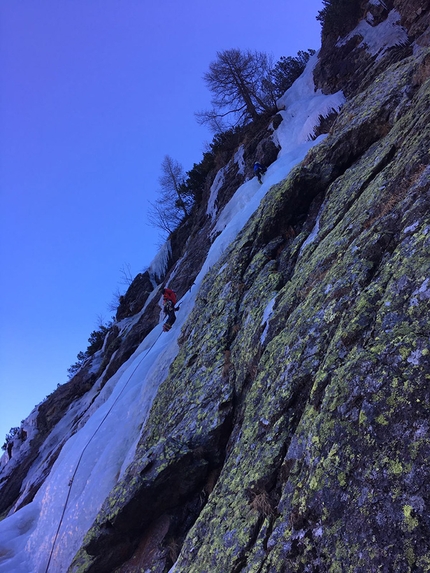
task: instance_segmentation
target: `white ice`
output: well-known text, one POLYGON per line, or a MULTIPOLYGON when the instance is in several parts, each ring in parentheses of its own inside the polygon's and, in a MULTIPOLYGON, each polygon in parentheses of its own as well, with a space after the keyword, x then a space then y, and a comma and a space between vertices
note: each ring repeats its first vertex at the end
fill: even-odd
POLYGON ((377 26, 373 26, 365 20, 361 20, 355 29, 346 37, 341 39, 337 44, 339 46, 343 45, 350 39, 356 36, 362 36, 362 41, 358 47, 363 47, 373 56, 377 56, 378 61, 388 49, 395 46, 404 45, 408 43, 408 36, 406 30, 399 24, 400 20, 400 14, 395 10, 391 10, 386 19, 377 26))

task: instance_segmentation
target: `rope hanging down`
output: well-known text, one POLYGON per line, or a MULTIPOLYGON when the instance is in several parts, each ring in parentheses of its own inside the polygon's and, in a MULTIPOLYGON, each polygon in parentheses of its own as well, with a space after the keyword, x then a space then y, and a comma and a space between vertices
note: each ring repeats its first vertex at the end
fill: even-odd
POLYGON ((160 337, 163 332, 162 331, 138 363, 131 373, 120 392, 107 412, 82 450, 72 476, 68 484, 69 488, 61 516, 52 545, 49 557, 45 571, 45 573, 48 573, 53 554, 60 530, 69 501, 73 483, 83 457, 86 450, 101 427, 107 418, 129 383, 132 377, 141 363, 146 357, 152 349, 160 337))

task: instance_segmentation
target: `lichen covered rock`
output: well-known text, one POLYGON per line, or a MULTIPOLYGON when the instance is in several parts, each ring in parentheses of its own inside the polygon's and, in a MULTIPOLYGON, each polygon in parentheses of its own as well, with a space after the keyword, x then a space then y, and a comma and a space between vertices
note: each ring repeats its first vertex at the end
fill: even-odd
POLYGON ((90 572, 140 570, 179 573, 238 573, 428 571, 430 567, 429 516, 430 428, 429 424, 430 392, 429 304, 430 296, 430 106, 429 53, 420 52, 389 67, 344 107, 328 135, 280 185, 274 186, 234 244, 205 278, 192 315, 183 330, 179 352, 155 399, 132 464, 105 503, 69 571, 90 572))

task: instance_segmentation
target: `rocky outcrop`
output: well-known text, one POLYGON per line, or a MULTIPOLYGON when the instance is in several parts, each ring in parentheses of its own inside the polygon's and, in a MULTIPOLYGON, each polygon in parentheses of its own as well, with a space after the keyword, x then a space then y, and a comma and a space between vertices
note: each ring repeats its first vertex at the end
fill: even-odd
POLYGON ((120 297, 119 304, 116 313, 116 320, 120 321, 131 316, 135 315, 142 310, 147 299, 153 290, 154 286, 148 271, 143 272, 145 273, 139 273, 130 284, 129 287, 124 295, 120 297))
POLYGON ((43 461, 44 469, 38 479, 25 487, 23 485, 32 466, 38 458, 41 458, 40 451, 50 432, 65 414, 70 405, 76 401, 91 389, 96 379, 95 375, 91 370, 91 364, 87 363, 76 376, 66 384, 58 386, 56 390, 48 396, 40 405, 35 408, 34 417, 34 427, 30 433, 23 428, 17 437, 11 443, 12 447, 9 452, 10 460, 2 470, 0 481, 0 516, 6 515, 11 508, 18 509, 31 501, 48 473, 61 449, 60 445, 54 447, 43 461))
POLYGON ((370 85, 375 79, 388 65, 401 60, 413 53, 413 46, 428 46, 430 41, 429 31, 430 19, 430 0, 387 0, 383 1, 375 0, 360 2, 332 2, 332 6, 338 6, 338 17, 332 24, 323 26, 322 43, 319 62, 315 69, 315 84, 326 93, 333 93, 340 89, 349 97, 354 96, 357 92, 370 85), (378 39, 389 34, 390 40, 388 45, 380 43, 378 39))
POLYGON ((429 51, 421 51, 389 66, 344 106, 329 134, 282 183, 274 187, 232 247, 206 277, 191 318, 182 332, 180 351, 155 400, 132 465, 106 501, 69 572, 144 571, 186 573, 341 571, 427 571, 430 560, 428 507, 430 502, 428 479, 430 468, 429 388, 430 210, 430 108, 429 51))

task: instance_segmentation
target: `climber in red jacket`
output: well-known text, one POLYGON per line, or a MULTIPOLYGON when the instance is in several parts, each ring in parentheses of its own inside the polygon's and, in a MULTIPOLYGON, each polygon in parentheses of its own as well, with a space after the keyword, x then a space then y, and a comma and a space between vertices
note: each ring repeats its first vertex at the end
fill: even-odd
POLYGON ((168 332, 176 320, 175 311, 179 310, 175 307, 177 299, 176 293, 172 290, 168 288, 163 288, 163 310, 166 317, 167 315, 167 319, 163 326, 163 331, 168 332))

